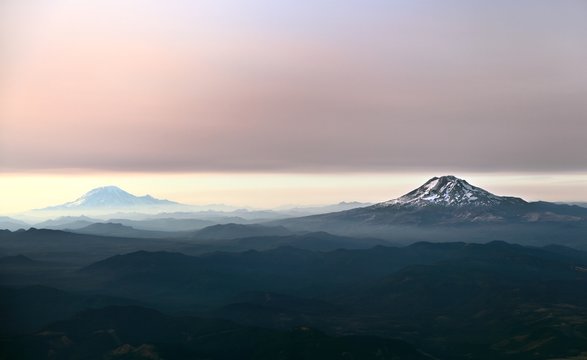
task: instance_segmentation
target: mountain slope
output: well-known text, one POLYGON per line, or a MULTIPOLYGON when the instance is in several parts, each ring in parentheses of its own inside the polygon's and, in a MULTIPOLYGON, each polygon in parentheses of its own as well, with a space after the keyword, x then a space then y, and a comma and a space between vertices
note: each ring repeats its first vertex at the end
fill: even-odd
POLYGON ((194 233, 193 238, 212 240, 215 239, 232 239, 249 237, 268 236, 282 236, 291 235, 292 232, 281 226, 266 226, 255 224, 245 225, 247 224, 241 224, 229 223, 227 224, 219 224, 206 227, 194 233))
MULTIPOLYGON (((329 252, 314 252, 292 248, 236 253, 215 253, 195 257, 165 252, 139 252, 111 257, 88 266, 67 277, 67 285, 80 294, 97 294, 131 298, 175 313, 225 317, 239 321, 245 326, 264 326, 286 329, 296 326, 321 329, 329 334, 377 336, 400 338, 441 359, 519 360, 571 358, 587 350, 585 339, 587 319, 587 253, 559 246, 527 247, 499 242, 476 244, 452 242, 448 243, 419 243, 400 248, 378 247, 366 250, 341 250, 329 252)), ((162 351, 159 356, 170 359, 183 358, 165 352, 165 344, 187 339, 186 346, 211 344, 215 334, 237 334, 223 331, 205 331, 208 337, 184 325, 190 320, 184 317, 178 322, 155 312, 96 311, 94 316, 82 316, 51 326, 25 343, 8 344, 14 350, 31 349, 34 344, 44 343, 43 354, 52 348, 65 358, 74 359, 73 354, 100 356, 114 349, 93 347, 123 339, 115 345, 129 344, 135 349, 144 343, 162 351)), ((31 304, 44 312, 47 308, 33 296, 31 304)), ((222 338, 232 346, 238 337, 222 338)), ((3 358, 26 358, 14 353, 3 358)), ((202 358, 219 358, 208 354, 202 358)), ((289 358, 306 358, 298 354, 289 358)))
POLYGON ((316 251, 330 251, 340 249, 367 249, 379 245, 390 245, 387 241, 378 239, 364 238, 356 238, 334 235, 324 232, 311 232, 307 233, 284 236, 257 236, 232 239, 225 241, 215 241, 214 245, 218 246, 220 250, 241 250, 241 251, 250 249, 259 250, 267 250, 285 246, 316 251))
POLYGON ((518 205, 527 204, 523 199, 512 197, 505 197, 497 196, 481 188, 470 185, 467 181, 463 180, 451 175, 439 177, 434 177, 418 188, 396 199, 374 205, 377 207, 398 206, 409 206, 418 207, 439 205, 453 207, 472 206, 481 207, 505 205, 518 205))
POLYGON ((46 220, 42 222, 35 224, 34 227, 40 229, 62 230, 67 229, 77 229, 85 227, 92 224, 101 222, 101 220, 92 218, 85 216, 63 216, 57 218, 46 220))
POLYGON ((498 196, 453 176, 433 177, 420 187, 398 198, 367 207, 332 213, 283 220, 271 223, 283 225, 293 230, 320 231, 357 236, 377 236, 395 240, 416 241, 435 239, 446 241, 450 239, 468 241, 486 234, 480 241, 501 240, 514 241, 518 238, 526 239, 534 237, 539 238, 541 244, 552 243, 559 239, 569 244, 584 240, 587 233, 587 209, 581 207, 544 202, 527 202, 519 198, 506 196, 498 196))
POLYGON ((404 334, 402 338, 432 351, 443 359, 567 359, 586 351, 585 334, 587 315, 587 276, 583 269, 586 257, 570 258, 539 249, 535 249, 495 242, 485 245, 470 245, 468 256, 426 265, 409 266, 384 279, 341 297, 339 305, 348 305, 362 313, 361 320, 355 319, 357 323, 398 336, 398 332, 404 334), (388 324, 396 324, 392 332, 388 324), (441 333, 443 341, 437 341, 441 333))
POLYGON ((26 223, 19 220, 4 216, 0 216, 0 229, 15 231, 19 229, 25 229, 29 227, 30 226, 26 223))
MULTIPOLYGON (((107 222, 119 223, 133 228, 139 230, 160 231, 164 231, 168 232, 173 231, 194 231, 199 230, 207 226, 214 225, 215 221, 203 220, 196 218, 175 218, 165 216, 167 217, 155 218, 150 218, 139 220, 134 220, 119 218, 110 218, 107 222)), ((178 216, 177 214, 173 214, 171 215, 178 216)))
POLYGON ((87 277, 84 284, 103 280, 104 287, 98 292, 156 302, 176 302, 178 297, 189 300, 189 306, 208 297, 208 304, 222 307, 213 314, 237 320, 249 325, 283 328, 302 324, 334 332, 400 337, 443 359, 552 359, 587 351, 584 335, 587 313, 587 254, 557 247, 533 248, 499 242, 486 244, 446 243, 419 243, 403 248, 379 247, 367 250, 349 250, 321 253, 285 248, 262 252, 222 253, 196 257, 167 253, 137 253, 113 257, 84 268, 79 274, 87 277), (257 296, 243 296, 250 292, 263 293, 257 296))
POLYGON ((141 230, 136 229, 130 226, 123 225, 119 223, 110 222, 106 223, 95 223, 79 229, 66 229, 66 231, 75 233, 110 237, 133 238, 139 238, 162 239, 174 237, 178 237, 179 235, 174 233, 157 231, 141 230))
POLYGON ((103 236, 74 233, 63 231, 32 228, 26 231, 11 232, 4 230, 0 230, 0 254, 9 255, 23 254, 32 258, 47 261, 82 263, 90 262, 117 254, 135 251, 142 249, 154 251, 166 249, 173 250, 184 248, 185 244, 171 240, 164 239, 103 236))
POLYGON ((535 250, 509 245, 504 250, 498 246, 480 245, 469 245, 462 243, 418 243, 407 247, 399 248, 379 246, 364 250, 340 250, 328 252, 318 252, 286 247, 264 251, 248 251, 240 253, 214 253, 197 256, 189 256, 178 253, 141 251, 112 257, 99 261, 81 269, 78 274, 84 278, 81 283, 93 286, 92 291, 106 291, 112 295, 126 297, 140 297, 144 300, 165 301, 211 302, 216 304, 241 292, 263 290, 294 294, 299 291, 305 292, 312 288, 317 291, 339 284, 362 284, 367 279, 378 279, 409 265, 426 264, 466 257, 491 256, 497 251, 515 255, 537 253, 543 257, 568 258, 542 250, 535 250))
POLYGON ((168 200, 156 199, 149 195, 141 196, 135 196, 115 186, 106 186, 93 189, 74 201, 65 203, 61 205, 47 207, 40 210, 54 210, 77 209, 112 208, 161 205, 177 205, 179 204, 168 200))

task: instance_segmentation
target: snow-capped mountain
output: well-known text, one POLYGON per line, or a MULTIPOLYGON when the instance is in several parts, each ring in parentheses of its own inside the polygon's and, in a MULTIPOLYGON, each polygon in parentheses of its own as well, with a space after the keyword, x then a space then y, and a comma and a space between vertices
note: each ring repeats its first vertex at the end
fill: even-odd
POLYGON ((60 205, 47 207, 39 210, 46 211, 69 210, 80 210, 111 209, 131 209, 145 207, 154 207, 181 206, 181 204, 167 200, 157 199, 149 195, 141 196, 136 196, 125 191, 115 186, 104 186, 92 190, 75 200, 60 205))
POLYGON ((463 206, 495 206, 509 204, 513 205, 527 203, 520 198, 512 197, 504 197, 495 195, 481 188, 471 185, 466 181, 451 175, 446 176, 434 177, 418 188, 396 199, 377 204, 376 206, 382 207, 395 206, 411 206, 415 207, 430 206, 454 206, 458 207, 463 206))
MULTIPOLYGON (((344 232, 363 235, 390 236, 400 234, 408 235, 407 228, 432 229, 438 230, 438 226, 529 224, 540 224, 560 230, 559 224, 563 223, 569 228, 580 228, 577 233, 587 226, 587 209, 576 206, 562 205, 545 202, 527 202, 520 198, 507 196, 499 196, 451 175, 432 178, 414 190, 398 198, 373 205, 349 210, 289 219, 275 223, 297 230, 321 230, 335 233, 344 232)), ((473 231, 474 236, 478 235, 473 231)))

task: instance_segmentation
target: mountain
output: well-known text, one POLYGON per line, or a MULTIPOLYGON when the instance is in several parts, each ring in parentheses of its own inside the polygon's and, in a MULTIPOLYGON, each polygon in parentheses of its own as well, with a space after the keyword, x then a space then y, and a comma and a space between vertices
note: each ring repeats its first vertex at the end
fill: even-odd
POLYGON ((95 223, 75 230, 67 229, 66 230, 75 233, 93 235, 113 237, 130 238, 140 238, 161 239, 173 237, 178 237, 179 235, 175 233, 158 231, 144 230, 135 229, 135 228, 118 223, 109 222, 107 223, 95 223))
POLYGON ((20 229, 25 229, 30 227, 28 224, 22 221, 8 217, 4 216, 0 216, 0 229, 3 229, 13 231, 20 229))
POLYGON ((390 245, 389 241, 373 238, 363 238, 335 235, 325 232, 307 232, 303 233, 297 233, 290 235, 269 235, 269 233, 263 235, 225 239, 219 238, 195 237, 191 234, 187 237, 182 237, 182 233, 170 233, 177 241, 183 241, 187 244, 180 252, 196 255, 218 251, 229 252, 239 252, 251 250, 261 251, 286 247, 316 251, 330 251, 340 249, 368 249, 378 245, 390 245), (196 248, 191 248, 192 244, 196 248))
POLYGON ((194 234, 194 238, 210 240, 219 239, 232 239, 248 237, 269 236, 283 236, 292 234, 293 233, 283 226, 266 226, 255 224, 248 225, 242 224, 228 223, 230 224, 219 224, 206 227, 198 231, 194 234))
POLYGON ((382 329, 381 335, 392 334, 428 350, 443 359, 580 359, 579 353, 584 353, 587 349, 584 336, 587 317, 587 274, 584 270, 585 257, 568 257, 552 253, 546 249, 529 248, 500 242, 495 242, 484 245, 464 245, 468 255, 433 264, 409 266, 387 277, 340 296, 337 305, 350 307, 349 313, 362 313, 353 319, 364 328, 382 329))
POLYGON ((101 222, 100 220, 88 217, 83 215, 81 216, 64 216, 53 219, 51 219, 35 224, 34 227, 40 229, 64 230, 65 229, 76 229, 85 227, 92 224, 101 222))
POLYGON ((440 206, 455 207, 463 207, 467 206, 482 207, 487 207, 507 205, 518 205, 527 204, 523 199, 512 197, 505 197, 497 196, 481 188, 470 185, 467 181, 463 180, 451 175, 439 177, 434 177, 418 188, 396 199, 374 205, 380 207, 398 206, 415 207, 440 206))
POLYGON ((561 202, 558 204, 574 205, 587 208, 587 202, 561 202))
MULTIPOLYGON (((142 251, 110 257, 60 277, 63 286, 38 283, 67 290, 65 294, 43 287, 7 292, 0 287, 0 318, 16 320, 1 325, 8 330, 35 328, 55 317, 68 316, 65 312, 86 307, 96 307, 127 298, 168 313, 130 307, 91 310, 52 324, 32 335, 0 336, 0 359, 45 359, 50 351, 53 359, 134 359, 139 358, 196 359, 247 358, 249 347, 280 350, 258 358, 283 359, 330 358, 321 352, 334 337, 348 345, 352 338, 396 338, 411 344, 437 359, 524 360, 580 359, 587 350, 585 335, 587 320, 587 253, 559 246, 529 247, 495 241, 487 244, 422 242, 403 247, 376 247, 364 250, 310 251, 288 247, 265 251, 247 251, 240 253, 214 253, 191 257, 180 253, 142 251), (299 326, 293 348, 284 347, 279 334, 292 334, 291 329, 299 326), (241 337, 243 328, 252 330, 258 335, 270 333, 269 337, 241 337), (316 342, 318 332, 310 329, 319 329, 329 336, 329 342, 316 342), (305 349, 303 353, 287 354, 288 349, 305 349), (228 348, 241 353, 219 355, 228 348), (217 319, 238 321, 239 325, 217 319)), ((350 348, 337 348, 335 359, 389 358, 382 355, 390 346, 377 345, 368 349, 371 355, 355 352, 350 348)))
POLYGON ((76 200, 59 205, 47 207, 39 210, 45 211, 72 210, 113 209, 147 207, 153 206, 157 207, 162 206, 179 205, 181 204, 167 200, 157 199, 149 195, 141 196, 135 196, 115 186, 105 186, 91 190, 76 200))
POLYGON ((291 216, 302 216, 319 214, 342 211, 362 207, 370 206, 373 203, 366 203, 354 201, 348 202, 343 201, 335 204, 319 206, 300 206, 290 207, 286 206, 278 208, 274 210, 280 213, 291 216))
POLYGON ((454 176, 433 177, 418 188, 398 198, 370 206, 339 212, 274 221, 269 224, 282 225, 294 230, 323 231, 344 235, 381 237, 398 241, 409 242, 433 239, 437 241, 457 240, 468 241, 489 241, 497 239, 516 242, 533 240, 544 244, 553 242, 553 238, 570 245, 584 243, 584 235, 587 231, 587 209, 582 207, 544 202, 527 202, 520 198, 507 196, 498 196, 454 176))
POLYGON ((411 264, 425 264, 464 256, 483 247, 466 247, 463 243, 421 244, 398 248, 378 246, 362 250, 341 250, 322 252, 286 247, 262 251, 248 251, 237 253, 221 252, 192 256, 164 251, 154 252, 140 251, 111 257, 94 263, 79 270, 80 283, 88 287, 84 290, 104 292, 110 295, 133 298, 138 297, 144 301, 163 302, 216 305, 243 292, 263 290, 296 295, 300 291, 304 293, 309 290, 321 292, 329 287, 341 284, 363 284, 365 280, 380 278, 411 264))
POLYGON ((215 240, 212 244, 216 246, 219 250, 227 251, 264 250, 273 249, 284 246, 317 251, 330 251, 340 249, 367 249, 379 245, 389 245, 389 242, 384 240, 368 238, 357 238, 334 235, 324 232, 311 232, 307 233, 282 236, 257 236, 247 237, 225 240, 215 240))
MULTIPOLYGON (((241 222, 265 221, 285 218, 290 216, 278 212, 267 210, 261 210, 257 211, 237 208, 232 206, 215 204, 205 205, 188 205, 164 199, 157 199, 150 195, 136 196, 116 186, 106 186, 93 189, 75 200, 62 204, 28 211, 22 214, 34 219, 38 220, 53 219, 57 216, 62 216, 65 221, 67 217, 78 218, 82 221, 89 216, 103 220, 112 219, 147 220, 155 218, 190 219, 208 222, 199 228, 212 224, 231 222, 241 222)), ((77 228, 89 225, 89 223, 71 224, 77 228)), ((57 228, 53 223, 51 228, 57 228)), ((160 228, 155 230, 169 230, 160 228)), ((49 226, 47 223, 42 226, 49 226)), ((59 225, 64 225, 61 221, 59 225)))
POLYGON ((134 220, 119 218, 113 218, 108 220, 107 222, 118 223, 132 227, 138 230, 161 231, 171 232, 174 231, 196 231, 208 226, 216 224, 214 221, 202 220, 195 218, 180 218, 164 217, 162 218, 153 218, 138 220, 134 220))
MULTIPOLYGON (((285 246, 320 251, 328 251, 338 249, 364 249, 379 245, 389 244, 385 241, 369 238, 356 238, 334 235, 323 232, 318 232, 288 235, 269 235, 273 233, 281 233, 283 228, 261 227, 252 227, 251 232, 260 231, 258 236, 233 238, 229 232, 219 232, 209 233, 211 237, 196 238, 193 232, 166 232, 137 229, 120 224, 104 223, 96 223, 85 228, 74 230, 64 230, 32 229, 25 231, 10 232, 6 230, 0 231, 0 256, 12 256, 23 254, 42 261, 61 262, 77 264, 89 263, 113 255, 141 250, 156 251, 163 250, 180 252, 190 255, 196 255, 218 251, 227 251, 231 252, 253 250, 267 250, 285 246), (227 235, 229 239, 224 239, 221 235, 227 235)), ((0 281, 14 278, 14 273, 8 274, 4 280, 0 271, 0 281)))
MULTIPOLYGON (((74 233, 65 231, 30 228, 29 230, 12 232, 5 230, 0 230, 0 255, 15 255, 22 254, 31 258, 46 261, 77 263, 84 263, 93 261, 117 254, 135 251, 142 249, 155 251, 164 249, 172 251, 185 248, 186 244, 167 239, 141 238, 106 236, 74 233)), ((193 243, 190 247, 198 247, 193 243)), ((4 280, 0 275, 0 281, 4 280)))
POLYGON ((249 325, 287 329, 297 325, 320 328, 329 333, 376 335, 406 340, 440 359, 560 359, 587 351, 584 335, 587 316, 587 253, 556 247, 534 248, 496 241, 486 244, 454 243, 419 243, 400 248, 378 247, 366 250, 342 250, 323 253, 287 248, 261 252, 221 253, 195 257, 163 252, 154 253, 142 252, 113 257, 88 266, 79 272, 84 284, 99 284, 89 292, 131 298, 152 303, 178 304, 182 300, 189 308, 197 304, 217 307, 210 315, 225 317, 249 325))
POLYGON ((352 253, 322 253, 286 247, 265 251, 248 251, 240 253, 214 253, 197 256, 188 256, 180 253, 140 251, 128 254, 115 256, 99 261, 79 270, 80 284, 84 284, 86 291, 98 292, 116 296, 135 298, 154 303, 197 304, 207 306, 219 304, 244 292, 263 290, 289 294, 310 286, 318 288, 328 283, 355 281, 367 274, 386 274, 389 269, 397 269, 398 264, 392 261, 393 257, 383 256, 389 251, 382 251, 381 257, 375 256, 370 258, 352 253))

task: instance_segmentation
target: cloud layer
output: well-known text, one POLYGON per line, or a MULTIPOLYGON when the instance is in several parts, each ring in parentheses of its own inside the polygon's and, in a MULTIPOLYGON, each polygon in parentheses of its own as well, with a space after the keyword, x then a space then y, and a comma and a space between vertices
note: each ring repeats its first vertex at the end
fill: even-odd
POLYGON ((0 170, 11 171, 71 168, 123 171, 393 171, 403 169, 460 169, 470 171, 587 171, 587 90, 586 3, 582 1, 446 1, 359 1, 339 2, 323 0, 309 2, 237 1, 104 1, 91 5, 67 0, 35 2, 13 0, 0 5, 3 56, 0 65, 0 170))

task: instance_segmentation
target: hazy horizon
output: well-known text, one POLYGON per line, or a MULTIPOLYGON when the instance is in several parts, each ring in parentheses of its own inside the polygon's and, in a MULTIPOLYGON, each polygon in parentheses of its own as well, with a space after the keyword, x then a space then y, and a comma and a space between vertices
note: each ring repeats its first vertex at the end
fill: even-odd
POLYGON ((0 204, 0 214, 7 215, 60 204, 74 200, 93 188, 111 185, 117 186, 135 195, 148 195, 191 205, 222 204, 245 208, 268 209, 284 206, 302 206, 325 205, 352 201, 376 203, 396 198, 418 187, 432 177, 453 174, 497 195, 521 197, 529 201, 555 201, 578 202, 587 201, 584 190, 587 185, 587 177, 583 174, 567 174, 563 176, 548 174, 491 174, 425 172, 408 174, 356 174, 172 174, 84 174, 43 174, 5 174, 0 180, 0 195, 4 201, 0 204))
POLYGON ((78 0, 0 0, 0 360, 208 359, 371 360, 587 360, 587 0, 78 0))
POLYGON ((113 183, 133 192, 194 204, 219 203, 258 207, 336 203, 340 201, 381 201, 401 195, 434 175, 454 174, 498 194, 517 196, 530 200, 587 201, 587 91, 586 2, 534 0, 512 1, 302 1, 170 1, 107 0, 98 2, 8 0, 0 4, 0 168, 0 213, 11 213, 68 201, 95 187, 113 183))

